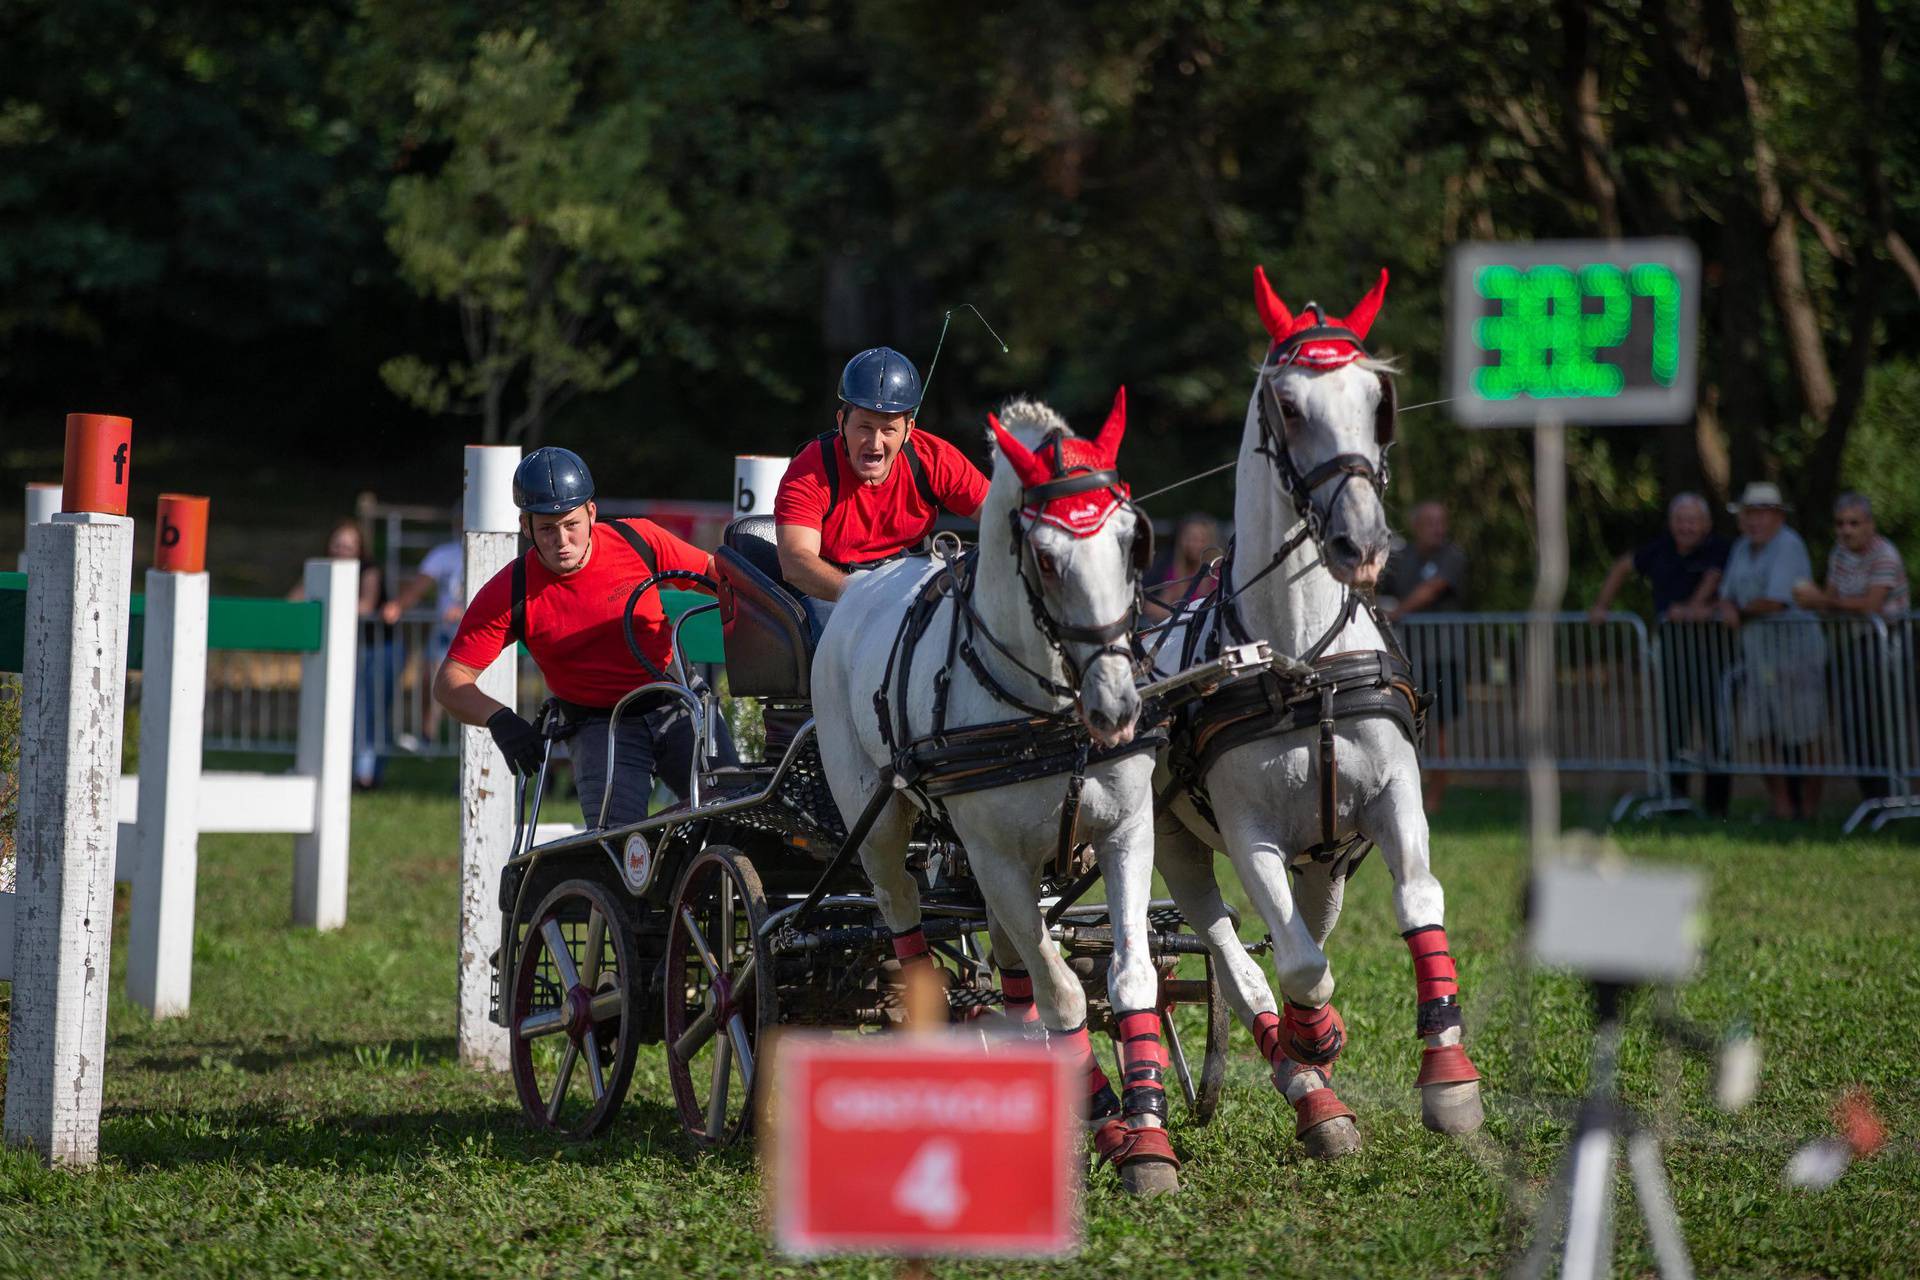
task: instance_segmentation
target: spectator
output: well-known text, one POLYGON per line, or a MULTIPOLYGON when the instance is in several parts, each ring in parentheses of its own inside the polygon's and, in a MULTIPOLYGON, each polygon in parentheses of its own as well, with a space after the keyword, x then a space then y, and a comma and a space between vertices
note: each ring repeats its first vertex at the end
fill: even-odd
MULTIPOLYGON (((1731 544, 1713 531, 1710 507, 1700 494, 1685 491, 1673 498, 1668 507, 1668 531, 1616 560, 1588 611, 1589 622, 1601 624, 1630 573, 1637 572, 1649 582, 1656 621, 1692 622, 1709 621, 1731 544)), ((1660 663, 1668 710, 1665 729, 1669 759, 1676 762, 1694 753, 1696 722, 1704 736, 1709 760, 1720 753, 1717 725, 1711 706, 1687 680, 1702 664, 1683 660, 1665 660, 1660 663)), ((1709 816, 1725 817, 1730 799, 1731 776, 1709 771, 1705 774, 1703 804, 1709 816)), ((1684 798, 1689 793, 1689 774, 1677 770, 1668 776, 1673 795, 1684 798)), ((1669 659, 1663 644, 1661 656, 1669 659)))
MULTIPOLYGON (((1826 718, 1824 679, 1826 648, 1819 626, 1794 601, 1795 585, 1811 579, 1811 563, 1803 539, 1786 525, 1787 507, 1776 484, 1758 481, 1747 484, 1739 502, 1729 506, 1739 517, 1742 534, 1729 555, 1716 612, 1725 625, 1739 629, 1743 672, 1741 711, 1742 739, 1756 743, 1766 762, 1797 769, 1810 761, 1810 748, 1826 718)), ((1796 820, 1811 816, 1819 800, 1819 778, 1770 773, 1764 777, 1772 814, 1777 819, 1796 820)))
MULTIPOLYGON (((1795 585, 1794 598, 1802 607, 1830 613, 1898 618, 1911 608, 1908 578, 1897 549, 1877 532, 1871 502, 1863 494, 1847 492, 1835 504, 1836 543, 1829 557, 1825 588, 1804 581, 1795 585)), ((1864 799, 1885 799, 1892 790, 1883 743, 1886 739, 1888 684, 1880 672, 1885 654, 1874 636, 1862 633, 1852 636, 1848 648, 1853 670, 1852 679, 1837 671, 1832 686, 1842 694, 1843 750, 1849 758, 1864 761, 1870 770, 1856 778, 1864 799)))
POLYGON ((1712 617, 1712 605, 1730 549, 1730 542, 1713 531, 1710 509, 1702 495, 1683 491, 1668 504, 1668 531, 1616 560, 1587 613, 1591 622, 1602 622, 1630 573, 1636 572, 1646 579, 1652 592, 1655 620, 1696 621, 1712 617))
MULTIPOLYGON (((446 655, 464 611, 464 554, 457 511, 454 539, 434 546, 424 556, 414 574, 380 610, 381 620, 389 625, 397 623, 405 612, 431 597, 437 612, 427 642, 427 672, 436 671, 446 655)), ((444 711, 437 700, 427 698, 422 730, 427 744, 437 741, 444 711)), ((401 734, 398 745, 412 749, 419 744, 409 734, 401 734)))
POLYGON ((1213 565, 1223 553, 1220 525, 1211 515, 1191 513, 1182 517, 1176 526, 1172 551, 1149 571, 1144 598, 1145 610, 1155 620, 1168 617, 1177 606, 1209 592, 1218 580, 1213 565))
MULTIPOLYGON (((1465 553, 1448 539, 1448 510, 1438 501, 1418 503, 1409 516, 1412 539, 1394 551, 1379 582, 1380 604, 1395 623, 1416 612, 1456 612, 1467 608, 1468 562, 1465 553)), ((1464 675, 1451 634, 1437 634, 1435 652, 1420 665, 1434 696, 1426 724, 1429 756, 1445 757, 1447 727, 1458 715, 1464 699, 1464 675)), ((1423 765, 1426 811, 1437 812, 1448 782, 1445 770, 1423 765)))
MULTIPOLYGON (((360 567, 357 612, 363 623, 376 623, 359 629, 358 679, 356 684, 353 763, 354 786, 364 791, 378 787, 384 769, 381 749, 386 735, 387 711, 397 674, 397 651, 385 627, 377 625, 384 602, 384 574, 366 553, 360 525, 350 518, 338 522, 328 535, 325 553, 328 558, 357 560, 360 567)), ((288 600, 305 599, 304 581, 288 592, 288 600)))
POLYGON ((1857 492, 1842 493, 1835 505, 1836 544, 1829 557, 1826 586, 1822 588, 1807 580, 1796 585, 1793 599, 1804 608, 1836 613, 1873 614, 1897 618, 1911 608, 1908 578, 1900 555, 1888 539, 1878 534, 1870 499, 1857 492))

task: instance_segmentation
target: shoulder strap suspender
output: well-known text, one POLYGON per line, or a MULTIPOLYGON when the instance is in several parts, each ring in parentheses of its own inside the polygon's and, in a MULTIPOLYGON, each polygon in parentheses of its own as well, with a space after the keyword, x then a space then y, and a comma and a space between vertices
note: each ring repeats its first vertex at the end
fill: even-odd
POLYGON ((659 570, 658 559, 650 543, 624 519, 612 519, 606 522, 612 528, 630 545, 646 566, 650 574, 657 574, 659 570))
MULTIPOLYGON (((937 511, 946 509, 936 496, 930 477, 909 436, 903 444, 902 452, 917 491, 922 500, 937 511)), ((827 431, 816 437, 815 442, 819 448, 828 484, 830 509, 839 503, 839 472, 834 447, 839 435, 838 431, 827 431)))
MULTIPOLYGON (((526 570, 526 555, 522 554, 512 563, 510 576, 511 604, 508 641, 524 643, 526 638, 527 577, 526 570)), ((658 559, 651 545, 639 533, 623 520, 611 519, 606 522, 630 545, 646 566, 650 574, 657 574, 659 570, 658 559)))
POLYGON ((516 556, 512 564, 510 577, 511 599, 508 644, 524 643, 526 632, 526 557, 524 553, 516 556))
POLYGON ((936 511, 946 510, 935 495, 929 476, 923 463, 914 447, 910 434, 903 444, 902 453, 906 460, 917 490, 922 500, 936 511))
POLYGON ((815 442, 819 448, 829 491, 829 510, 838 505, 839 496, 839 479, 837 461, 834 452, 834 443, 838 437, 837 431, 826 431, 817 436, 815 442))

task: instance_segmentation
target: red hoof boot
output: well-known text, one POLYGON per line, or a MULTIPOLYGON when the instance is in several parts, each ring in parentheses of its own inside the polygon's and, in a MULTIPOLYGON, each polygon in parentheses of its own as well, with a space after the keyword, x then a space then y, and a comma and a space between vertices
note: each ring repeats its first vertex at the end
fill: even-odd
POLYGON ((1120 1175, 1123 1187, 1130 1193, 1151 1196, 1178 1190, 1180 1162, 1174 1152, 1165 1129, 1157 1127, 1133 1127, 1117 1117, 1095 1131, 1094 1140, 1099 1164, 1113 1164, 1120 1175))
POLYGON ((1354 1114, 1337 1096, 1331 1088, 1318 1088, 1309 1091, 1293 1104, 1296 1114, 1296 1137, 1304 1144, 1309 1155, 1317 1159, 1332 1159, 1351 1154, 1360 1148, 1360 1137, 1354 1114))
POLYGON ((1461 1044, 1440 1046, 1429 1046, 1424 1049, 1421 1068, 1415 1086, 1422 1088, 1432 1085, 1474 1082, 1480 1080, 1480 1076, 1461 1044))

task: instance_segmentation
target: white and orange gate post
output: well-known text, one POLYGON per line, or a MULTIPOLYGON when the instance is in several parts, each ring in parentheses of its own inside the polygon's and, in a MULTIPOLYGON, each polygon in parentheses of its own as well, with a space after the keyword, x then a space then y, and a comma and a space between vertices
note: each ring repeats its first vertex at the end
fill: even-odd
POLYGON ((186 1014, 190 1003, 203 728, 208 642, 209 578, 205 568, 209 500, 202 496, 163 494, 159 498, 154 561, 147 574, 140 752, 141 771, 150 781, 140 792, 128 943, 127 979, 129 996, 159 1019, 186 1014))
MULTIPOLYGON (((460 736, 460 896, 457 1039, 460 1062, 469 1067, 505 1071, 510 1065, 507 1031, 490 1020, 492 957, 501 945, 500 873, 510 850, 515 790, 511 771, 484 727, 462 726, 460 736)), ((509 564, 518 552, 518 512, 512 501, 512 476, 521 459, 518 446, 470 446, 466 447, 463 517, 464 589, 468 603, 488 580, 509 564)), ((511 644, 478 679, 481 690, 511 708, 516 707, 518 643, 511 644)))
POLYGON ((131 455, 131 420, 107 415, 68 415, 62 511, 28 530, 26 612, 16 890, 9 905, 12 929, 12 997, 4 1119, 4 1139, 58 1165, 90 1165, 97 1160, 105 1038, 133 528, 126 514, 131 455))

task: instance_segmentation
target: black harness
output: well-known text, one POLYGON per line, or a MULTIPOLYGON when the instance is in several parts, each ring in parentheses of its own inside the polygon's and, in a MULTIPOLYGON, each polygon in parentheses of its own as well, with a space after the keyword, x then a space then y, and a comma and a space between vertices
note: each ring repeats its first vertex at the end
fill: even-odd
MULTIPOLYGON (((510 614, 507 643, 524 643, 526 638, 527 574, 526 565, 531 552, 518 555, 511 565, 510 584, 510 614)), ((609 519, 601 523, 611 528, 627 542, 646 566, 649 576, 641 585, 659 578, 660 571, 657 557, 651 545, 625 519, 609 519)))
MULTIPOLYGON (((1431 696, 1417 689, 1411 666, 1372 598, 1349 592, 1328 630, 1304 653, 1250 679, 1231 683, 1182 707, 1176 717, 1169 760, 1176 786, 1184 787, 1205 820, 1218 829, 1204 780, 1222 754, 1250 742, 1314 726, 1318 728, 1320 840, 1302 853, 1350 876, 1373 845, 1359 830, 1338 831, 1336 731, 1340 719, 1385 714, 1418 746, 1431 696), (1364 607, 1389 646, 1386 650, 1326 652, 1364 607)), ((1320 547, 1328 517, 1345 486, 1357 480, 1373 485, 1383 497, 1389 482, 1388 458, 1397 406, 1391 380, 1383 377, 1381 406, 1375 422, 1380 461, 1355 453, 1337 455, 1302 474, 1273 418, 1288 415, 1264 369, 1255 407, 1262 436, 1257 451, 1268 459, 1301 525, 1264 566, 1235 589, 1233 546, 1223 559, 1216 585, 1193 604, 1181 657, 1182 668, 1217 657, 1229 636, 1235 644, 1251 642, 1236 605, 1240 595, 1271 573, 1308 540, 1320 547), (1336 479, 1337 484, 1324 504, 1315 502, 1315 492, 1336 479)), ((1366 354, 1358 336, 1341 326, 1326 324, 1317 304, 1307 304, 1322 322, 1276 345, 1266 361, 1267 370, 1287 365, 1303 344, 1338 339, 1366 354)))
POLYGON ((1064 647, 1067 640, 1101 645, 1096 657, 1114 653, 1133 663, 1139 654, 1133 644, 1141 573, 1151 553, 1150 526, 1139 513, 1130 572, 1135 598, 1122 618, 1089 627, 1066 623, 1052 617, 1029 573, 1035 558, 1020 510, 1073 494, 1109 488, 1118 502, 1131 503, 1115 471, 1065 466, 1058 433, 1051 438, 1056 478, 1024 490, 1010 517, 1013 537, 1010 547, 1037 626, 1073 676, 1067 685, 1027 666, 994 635, 972 603, 980 547, 950 560, 924 583, 901 620, 873 705, 881 735, 892 755, 892 778, 944 826, 948 826, 943 798, 1063 774, 1068 778, 1059 831, 1058 861, 1062 869, 1071 862, 1081 793, 1088 767, 1165 745, 1169 737, 1165 725, 1140 729, 1128 744, 1096 748, 1082 723, 1069 713, 1085 670, 1064 647), (944 661, 934 676, 933 720, 928 732, 914 737, 907 715, 907 697, 917 648, 944 605, 949 603, 944 661), (992 698, 1024 714, 1015 718, 956 729, 947 727, 948 695, 956 660, 968 669, 992 698), (996 677, 981 655, 981 641, 1034 682, 1048 700, 1066 700, 1068 705, 1036 705, 996 677))
MULTIPOLYGON (((841 438, 839 429, 821 432, 808 447, 817 447, 827 480, 830 512, 840 504, 840 479, 836 447, 841 438)), ((925 504, 937 511, 950 511, 937 497, 923 460, 917 454, 910 431, 901 445, 901 457, 906 463, 917 493, 925 504)), ((901 551, 888 556, 859 561, 838 561, 821 557, 843 573, 876 568, 902 558, 908 551, 901 551)))

